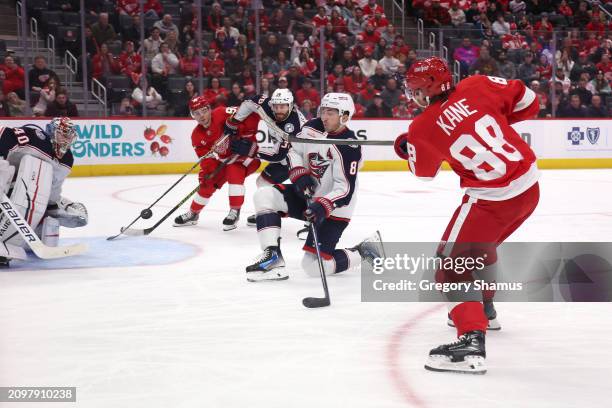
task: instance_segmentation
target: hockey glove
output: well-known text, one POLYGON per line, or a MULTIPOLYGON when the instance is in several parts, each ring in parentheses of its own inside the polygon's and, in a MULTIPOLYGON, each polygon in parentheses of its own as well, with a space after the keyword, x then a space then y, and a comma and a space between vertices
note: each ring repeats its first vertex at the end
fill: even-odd
POLYGON ((50 203, 47 208, 46 214, 57 219, 62 227, 75 228, 87 225, 88 221, 88 215, 87 210, 84 204, 77 202, 73 202, 65 197, 61 197, 60 201, 54 204, 50 203))
POLYGON ((319 197, 309 204, 307 208, 304 213, 305 218, 309 221, 314 223, 317 226, 321 224, 326 218, 328 218, 333 210, 333 203, 329 200, 323 197, 319 197))
POLYGON ((396 139, 394 143, 394 148, 397 155, 401 158, 408 161, 409 157, 408 148, 407 133, 401 133, 396 139))
POLYGON ((247 139, 241 138, 243 139, 232 140, 230 145, 232 153, 236 154, 240 156, 254 157, 257 151, 257 146, 258 145, 247 139))
POLYGON ((314 194, 316 183, 314 179, 306 168, 302 167, 297 167, 290 170, 289 177, 293 184, 297 192, 302 198, 306 198, 310 197, 314 194))
POLYGON ((237 135, 238 131, 238 124, 239 126, 240 122, 234 121, 232 118, 228 118, 230 119, 227 119, 224 125, 224 134, 230 135, 230 137, 233 137, 237 135))

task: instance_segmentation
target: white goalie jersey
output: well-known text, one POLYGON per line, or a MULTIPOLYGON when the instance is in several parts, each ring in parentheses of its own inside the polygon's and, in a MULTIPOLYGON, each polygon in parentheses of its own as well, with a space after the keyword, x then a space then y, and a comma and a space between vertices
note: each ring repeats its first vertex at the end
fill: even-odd
MULTIPOLYGON (((331 201, 334 206, 330 216, 349 220, 352 215, 356 202, 356 193, 358 186, 358 173, 362 165, 362 154, 360 145, 347 145, 292 143, 287 156, 290 169, 304 167, 317 182, 314 197, 323 197, 331 201)), ((306 122, 297 138, 313 139, 330 137, 336 139, 356 139, 354 132, 346 128, 339 132, 332 134, 325 132, 321 119, 316 118, 306 122)))

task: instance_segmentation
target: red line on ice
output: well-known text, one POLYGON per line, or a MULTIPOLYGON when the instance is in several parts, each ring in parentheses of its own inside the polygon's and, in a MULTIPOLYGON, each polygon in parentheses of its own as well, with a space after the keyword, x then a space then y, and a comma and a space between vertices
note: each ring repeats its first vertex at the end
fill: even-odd
MULTIPOLYGON (((419 324, 422 320, 446 306, 445 304, 438 304, 430 308, 413 317, 408 321, 396 329, 392 335, 387 346, 386 355, 386 361, 388 370, 394 385, 400 393, 405 401, 411 406, 422 408, 427 407, 427 404, 415 393, 408 380, 403 373, 400 358, 403 339, 412 333, 413 328, 419 324)), ((423 360, 427 357, 423 354, 423 360)))

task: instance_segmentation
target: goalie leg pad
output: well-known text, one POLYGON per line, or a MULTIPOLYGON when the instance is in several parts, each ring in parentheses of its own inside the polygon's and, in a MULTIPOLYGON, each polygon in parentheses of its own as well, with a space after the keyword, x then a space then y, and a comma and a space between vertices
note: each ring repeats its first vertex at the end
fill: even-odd
POLYGON ((46 215, 36 232, 39 236, 42 242, 46 245, 52 247, 58 247, 59 239, 60 221, 57 219, 46 215))
POLYGON ((87 225, 88 221, 88 215, 87 210, 84 204, 78 202, 74 202, 62 196, 60 200, 57 204, 50 204, 47 210, 48 215, 58 220, 61 226, 69 228, 78 228, 87 225))
MULTIPOLYGON (((10 199, 16 209, 23 217, 26 222, 34 229, 38 226, 46 211, 51 191, 53 175, 53 168, 51 164, 29 155, 25 155, 21 160, 11 196, 10 199)), ((25 246, 25 243, 21 237, 6 218, 2 216, 0 226, 0 236, 4 243, 9 243, 16 246, 25 246)))

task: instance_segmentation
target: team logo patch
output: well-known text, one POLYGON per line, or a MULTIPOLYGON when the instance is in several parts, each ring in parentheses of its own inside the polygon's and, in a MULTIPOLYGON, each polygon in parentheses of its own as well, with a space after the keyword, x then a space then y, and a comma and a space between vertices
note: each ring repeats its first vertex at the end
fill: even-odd
POLYGON ((322 178, 330 164, 330 160, 324 158, 317 152, 313 153, 309 153, 308 158, 309 165, 311 172, 316 178, 320 180, 322 178))
POLYGON ((571 141, 571 144, 577 146, 575 145, 580 145, 580 141, 584 140, 584 132, 581 132, 579 127, 572 127, 572 129, 568 134, 568 140, 571 141))
POLYGON ((587 128, 586 132, 588 141, 594 146, 597 142, 599 138, 600 134, 600 128, 587 128))
POLYGON ((293 132, 295 128, 293 124, 291 123, 286 123, 284 126, 284 131, 288 133, 289 133, 293 132))

